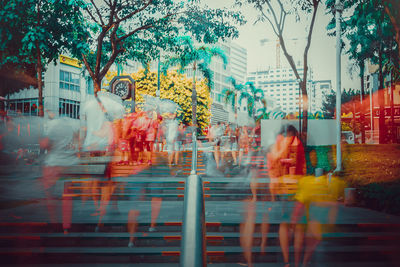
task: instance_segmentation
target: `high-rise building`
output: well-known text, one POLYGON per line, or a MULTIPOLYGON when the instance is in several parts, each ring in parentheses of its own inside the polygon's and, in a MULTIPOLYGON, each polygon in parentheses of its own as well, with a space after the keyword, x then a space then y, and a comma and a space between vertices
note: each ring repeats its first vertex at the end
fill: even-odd
POLYGON ((319 80, 313 82, 313 87, 310 89, 312 89, 309 94, 308 97, 310 105, 310 112, 313 113, 317 112, 322 110, 322 104, 324 100, 324 96, 325 94, 329 94, 331 92, 332 88, 331 80, 319 80))
MULTIPOLYGON (((273 99, 278 107, 287 114, 297 112, 299 109, 299 100, 302 101, 301 92, 298 81, 292 69, 290 68, 271 68, 248 73, 247 82, 252 82, 256 88, 259 88, 263 90, 266 98, 273 99)), ((313 81, 313 73, 312 69, 308 69, 307 90, 308 95, 312 95, 314 90, 313 81)), ((304 69, 298 66, 298 73, 302 78, 304 69)), ((314 108, 310 102, 310 111, 314 108)))

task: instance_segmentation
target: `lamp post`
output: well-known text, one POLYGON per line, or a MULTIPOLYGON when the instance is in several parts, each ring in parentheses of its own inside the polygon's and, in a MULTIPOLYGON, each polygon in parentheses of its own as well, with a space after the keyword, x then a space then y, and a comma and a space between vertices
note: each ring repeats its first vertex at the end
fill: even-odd
POLYGON ((159 98, 160 98, 160 74, 161 70, 160 72, 161 64, 160 60, 161 56, 161 54, 160 52, 158 59, 158 63, 157 78, 157 86, 156 97, 159 98))
POLYGON ((336 82, 337 80, 336 89, 336 113, 337 135, 336 160, 336 167, 335 171, 338 172, 342 170, 342 165, 341 142, 341 29, 340 20, 342 12, 344 7, 340 0, 336 0, 335 5, 336 15, 335 13, 336 21, 336 82))

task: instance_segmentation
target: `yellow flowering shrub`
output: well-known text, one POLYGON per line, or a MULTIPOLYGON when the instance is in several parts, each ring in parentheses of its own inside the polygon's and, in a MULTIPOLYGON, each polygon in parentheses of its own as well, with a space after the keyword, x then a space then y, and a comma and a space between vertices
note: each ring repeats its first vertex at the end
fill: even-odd
MULTIPOLYGON (((187 78, 186 75, 180 74, 175 71, 168 71, 167 75, 161 74, 160 81, 160 98, 172 100, 179 105, 182 111, 178 111, 178 116, 185 124, 190 125, 192 122, 192 101, 191 97, 192 93, 192 79, 187 78)), ((135 81, 135 101, 137 109, 141 109, 141 105, 144 101, 143 95, 147 95, 156 96, 157 84, 157 72, 149 71, 142 69, 135 73, 129 74, 135 81)), ((197 100, 197 118, 199 126, 203 131, 209 124, 211 115, 210 108, 212 102, 205 78, 202 80, 196 82, 197 100)), ((117 73, 115 72, 110 72, 105 76, 108 84, 117 73)))

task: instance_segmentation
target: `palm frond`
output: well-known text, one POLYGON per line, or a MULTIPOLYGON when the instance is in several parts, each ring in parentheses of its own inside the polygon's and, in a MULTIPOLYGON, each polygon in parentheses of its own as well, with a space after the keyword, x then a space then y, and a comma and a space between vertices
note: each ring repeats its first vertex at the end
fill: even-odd
POLYGON ((256 90, 256 88, 253 82, 246 82, 246 84, 248 87, 248 88, 253 95, 254 95, 254 93, 256 90))
POLYGON ((247 92, 241 92, 239 98, 238 103, 239 101, 239 105, 241 105, 243 99, 248 99, 252 96, 247 92))
POLYGON ((222 59, 224 68, 225 70, 228 63, 228 58, 225 52, 222 48, 214 46, 209 48, 209 53, 210 53, 212 57, 218 57, 222 59))

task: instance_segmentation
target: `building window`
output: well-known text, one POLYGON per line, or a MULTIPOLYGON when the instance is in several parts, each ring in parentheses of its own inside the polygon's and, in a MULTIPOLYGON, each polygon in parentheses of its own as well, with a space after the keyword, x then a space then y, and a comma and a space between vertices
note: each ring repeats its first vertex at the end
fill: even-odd
POLYGON ((68 117, 76 119, 80 119, 80 102, 66 99, 60 98, 59 101, 59 113, 60 117, 68 117))
POLYGON ((92 79, 90 78, 88 78, 87 81, 87 94, 92 95, 94 94, 94 84, 92 79))
POLYGON ((36 98, 32 98, 30 99, 26 99, 10 100, 9 104, 9 108, 8 110, 20 113, 25 116, 37 116, 38 114, 38 99, 36 98))
POLYGON ((66 71, 60 70, 60 81, 59 86, 60 84, 60 89, 64 89, 74 91, 80 92, 80 78, 78 74, 66 71))

